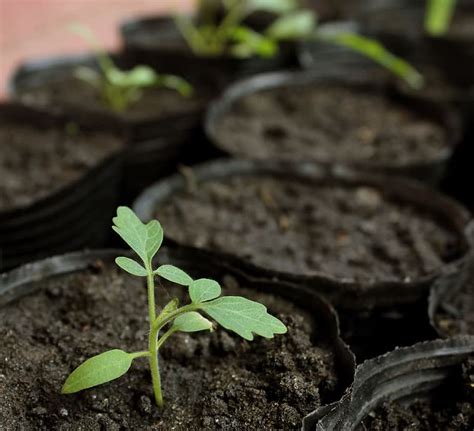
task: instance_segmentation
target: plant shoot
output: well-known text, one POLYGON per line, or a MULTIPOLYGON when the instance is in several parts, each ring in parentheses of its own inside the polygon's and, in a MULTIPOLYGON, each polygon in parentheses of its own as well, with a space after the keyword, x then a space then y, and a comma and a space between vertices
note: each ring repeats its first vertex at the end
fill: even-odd
POLYGON ((158 354, 161 347, 175 332, 194 332, 207 330, 213 331, 213 324, 204 314, 226 329, 234 332, 246 340, 253 340, 254 334, 270 339, 276 334, 283 334, 287 332, 286 326, 278 319, 268 313, 264 305, 239 296, 221 296, 221 287, 217 281, 205 278, 194 279, 184 271, 172 265, 166 264, 157 267, 153 266, 153 259, 160 248, 163 238, 163 230, 158 220, 153 220, 146 224, 142 223, 131 209, 124 207, 118 207, 117 215, 113 220, 113 229, 137 255, 138 260, 123 256, 115 258, 117 265, 129 274, 146 279, 148 298, 149 338, 147 348, 142 351, 129 353, 119 349, 114 349, 90 358, 72 372, 66 380, 62 389, 62 394, 69 394, 100 385, 118 378, 127 372, 136 358, 148 358, 154 394, 157 406, 163 406, 163 398, 160 375, 158 354), (161 310, 157 313, 155 299, 155 280, 156 276, 187 288, 191 303, 180 305, 178 299, 173 299, 161 310))

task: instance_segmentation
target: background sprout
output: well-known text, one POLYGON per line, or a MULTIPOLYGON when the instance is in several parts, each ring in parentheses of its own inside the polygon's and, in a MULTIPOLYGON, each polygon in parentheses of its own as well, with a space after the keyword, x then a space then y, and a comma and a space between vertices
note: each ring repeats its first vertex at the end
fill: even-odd
POLYGON ((201 23, 195 24, 190 16, 176 16, 176 24, 189 46, 196 55, 203 56, 218 56, 227 53, 238 58, 247 58, 252 56, 271 57, 278 53, 278 42, 292 40, 320 40, 344 46, 369 58, 387 69, 392 73, 406 81, 409 85, 417 89, 422 87, 424 81, 422 75, 407 62, 391 53, 378 41, 350 32, 319 31, 317 27, 317 18, 314 12, 301 7, 297 0, 233 0, 223 1, 201 0, 197 15, 201 18, 201 23), (244 25, 243 21, 251 14, 258 11, 270 12, 278 16, 272 24, 260 33, 244 25), (219 19, 220 4, 225 11, 223 18, 219 19))
POLYGON ((124 111, 132 104, 140 100, 144 89, 154 87, 162 87, 174 90, 184 97, 189 97, 193 92, 192 86, 186 81, 178 76, 165 74, 157 74, 151 67, 143 65, 138 65, 127 71, 119 69, 111 58, 99 44, 90 30, 84 26, 76 25, 71 28, 71 30, 86 40, 90 44, 94 51, 99 65, 100 71, 84 66, 77 68, 75 72, 75 76, 95 88, 100 95, 103 102, 112 110, 119 113, 124 111))
POLYGON ((430 35, 435 37, 444 35, 448 31, 455 9, 457 0, 428 0, 426 8, 424 27, 425 25, 425 31, 430 35))
POLYGON ((150 323, 148 350, 130 353, 118 349, 114 349, 90 358, 72 372, 63 385, 62 393, 67 394, 73 393, 117 379, 128 371, 135 359, 142 357, 148 358, 150 366, 155 399, 158 406, 162 406, 163 402, 158 357, 159 349, 174 332, 194 332, 213 329, 213 324, 200 313, 204 313, 225 328, 250 341, 254 339, 254 334, 273 339, 274 334, 283 334, 287 332, 286 326, 278 319, 268 313, 265 305, 237 296, 221 296, 221 287, 217 281, 205 278, 194 279, 181 269, 167 264, 154 268, 152 262, 163 241, 163 231, 160 224, 156 219, 146 224, 142 223, 131 209, 119 206, 114 222, 113 230, 129 245, 139 258, 139 261, 123 256, 115 258, 117 265, 128 273, 140 277, 145 277, 147 281, 149 325, 150 323), (155 290, 154 279, 156 275, 187 288, 191 302, 181 307, 177 298, 172 299, 157 315, 155 301, 155 290))

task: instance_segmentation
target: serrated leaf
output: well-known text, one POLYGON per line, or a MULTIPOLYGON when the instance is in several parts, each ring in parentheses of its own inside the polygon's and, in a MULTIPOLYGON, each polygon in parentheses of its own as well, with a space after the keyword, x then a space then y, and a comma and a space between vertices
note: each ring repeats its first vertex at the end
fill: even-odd
POLYGON ((140 220, 130 208, 122 206, 117 209, 117 216, 113 218, 113 223, 116 225, 112 227, 114 231, 118 233, 122 238, 138 255, 148 265, 156 253, 159 249, 163 240, 163 231, 160 224, 157 220, 153 220, 146 224, 142 223, 140 220))
POLYGON ((191 299, 193 303, 198 303, 211 300, 216 298, 220 296, 221 292, 221 288, 218 282, 211 279, 202 278, 192 282, 189 286, 189 294, 191 299))
POLYGON ((87 360, 71 373, 64 384, 62 390, 62 394, 69 394, 100 385, 118 378, 125 374, 129 369, 133 360, 130 354, 118 349, 114 349, 95 356, 87 360))
POLYGON ((274 21, 266 31, 265 34, 270 37, 279 40, 294 40, 308 37, 315 31, 316 25, 316 18, 313 12, 308 10, 299 10, 281 17, 274 21))
POLYGON ((236 333, 245 339, 249 340, 253 340, 253 333, 268 338, 273 338, 273 334, 281 334, 286 333, 287 329, 285 325, 278 319, 268 313, 266 307, 261 304, 242 297, 232 296, 227 296, 208 302, 202 303, 202 309, 223 327, 236 333))
POLYGON ((133 275, 138 276, 143 276, 141 277, 147 276, 147 272, 139 263, 134 260, 127 257, 117 257, 115 260, 116 264, 121 268, 127 272, 133 275))
POLYGON ((179 301, 178 298, 174 298, 169 302, 167 303, 159 315, 158 318, 163 318, 169 315, 175 311, 176 311, 179 305, 179 301))
POLYGON ((180 269, 172 265, 165 264, 160 267, 154 272, 159 275, 165 279, 174 283, 179 284, 184 286, 188 286, 194 281, 187 273, 180 269))
POLYGON ((173 324, 173 328, 178 331, 185 332, 195 332, 205 330, 212 330, 212 323, 207 319, 197 312, 188 312, 179 316, 174 320, 173 324))

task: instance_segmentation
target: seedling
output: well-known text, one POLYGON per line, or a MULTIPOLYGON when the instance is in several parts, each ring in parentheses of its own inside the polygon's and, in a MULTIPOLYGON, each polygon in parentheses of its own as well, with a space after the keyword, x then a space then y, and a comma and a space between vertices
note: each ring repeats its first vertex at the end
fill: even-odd
POLYGON ((317 40, 344 46, 369 58, 404 80, 412 87, 419 88, 423 85, 423 76, 407 62, 391 53, 377 41, 351 32, 322 32, 317 27, 317 18, 314 12, 301 7, 297 0, 200 0, 197 15, 201 17, 201 22, 196 24, 190 16, 176 16, 176 24, 191 50, 198 56, 219 56, 225 54, 240 58, 245 58, 253 56, 272 57, 279 51, 279 42, 293 40, 317 40), (260 33, 242 23, 248 16, 257 11, 270 12, 278 16, 270 26, 260 33), (224 17, 219 19, 220 4, 224 11, 224 17))
POLYGON ((455 9, 457 0, 428 0, 426 7, 425 18, 425 31, 430 35, 436 37, 444 35, 448 31, 455 9))
POLYGON ((75 72, 76 77, 92 86, 100 95, 102 101, 112 110, 119 113, 124 111, 131 105, 139 101, 142 96, 144 89, 154 87, 162 87, 171 89, 176 91, 184 97, 188 97, 192 94, 193 90, 192 86, 186 81, 178 76, 165 74, 157 74, 151 67, 143 65, 138 65, 127 71, 119 69, 111 58, 100 45, 92 33, 88 28, 77 25, 71 29, 89 42, 95 53, 99 67, 99 71, 90 67, 83 66, 78 68, 75 72))
POLYGON ((201 314, 207 315, 220 325, 247 340, 252 341, 255 334, 267 338, 273 338, 274 334, 283 334, 287 332, 286 326, 278 319, 268 313, 265 305, 237 296, 221 296, 221 287, 217 281, 205 278, 195 279, 182 270, 172 265, 166 264, 154 268, 152 261, 161 246, 163 238, 163 230, 158 220, 153 220, 146 224, 142 223, 132 210, 126 207, 118 207, 117 215, 113 220, 113 229, 131 248, 139 258, 139 261, 123 256, 115 258, 117 265, 130 274, 146 278, 148 294, 148 313, 150 328, 148 350, 129 353, 119 349, 110 350, 87 360, 70 374, 62 389, 62 394, 69 394, 100 385, 118 378, 126 373, 134 360, 142 357, 148 358, 149 362, 155 399, 158 406, 163 406, 163 398, 160 377, 158 355, 159 350, 171 335, 177 332, 194 332, 206 330, 213 331, 213 324, 201 314), (187 287, 191 302, 181 307, 177 299, 172 299, 157 315, 155 301, 155 286, 154 281, 156 276, 180 285, 187 287))

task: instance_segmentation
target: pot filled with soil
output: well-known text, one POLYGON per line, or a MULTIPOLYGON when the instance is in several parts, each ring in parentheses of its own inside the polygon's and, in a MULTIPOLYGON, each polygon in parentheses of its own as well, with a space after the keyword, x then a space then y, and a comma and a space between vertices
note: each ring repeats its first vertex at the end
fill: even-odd
POLYGON ((451 156, 461 136, 461 126, 459 116, 450 109, 428 102, 411 98, 407 100, 391 91, 387 79, 387 74, 382 71, 374 76, 369 72, 376 69, 361 67, 348 69, 343 61, 339 63, 329 62, 325 68, 323 60, 321 67, 316 70, 301 72, 283 72, 257 76, 233 85, 224 94, 207 112, 206 131, 218 147, 234 156, 255 160, 302 161, 329 164, 342 164, 362 171, 415 177, 434 184, 441 179, 451 156))
POLYGON ((375 430, 389 430, 415 429, 420 431, 441 430, 471 430, 474 425, 473 393, 472 389, 474 378, 474 336, 461 336, 445 340, 438 340, 422 343, 406 348, 398 349, 383 356, 367 361, 357 368, 354 382, 351 388, 338 403, 318 410, 304 420, 307 429, 326 431, 375 430))
MULTIPOLYGON (((177 333, 159 350, 165 400, 164 408, 155 407, 146 360, 136 359, 129 373, 115 381, 74 395, 61 395, 60 390, 68 373, 86 358, 109 348, 120 346, 130 351, 142 348, 147 339, 146 286, 142 279, 128 275, 113 263, 113 258, 121 253, 116 250, 71 253, 30 264, 2 276, 0 295, 0 331, 3 338, 0 370, 4 391, 0 401, 0 413, 5 428, 64 429, 72 428, 96 429, 164 429, 183 428, 192 430, 209 429, 301 429, 302 418, 311 410, 338 399, 353 378, 354 362, 352 354, 338 336, 337 319, 331 307, 313 292, 285 283, 256 281, 217 256, 183 249, 162 249, 157 257, 160 262, 178 265, 190 274, 217 278, 226 294, 240 294, 262 303, 287 325, 288 333, 271 339, 256 337, 251 343, 219 327, 212 333, 199 334, 177 333)), ((158 302, 160 310, 171 298, 186 296, 184 287, 168 284, 162 279, 158 302)))
POLYGON ((41 257, 85 247, 104 246, 109 231, 107 226, 118 200, 119 188, 122 177, 122 152, 124 146, 122 140, 110 133, 92 129, 18 105, 4 104, 0 106, 0 162, 2 177, 0 188, 0 269, 3 270, 41 257))
MULTIPOLYGON (((124 23, 121 28, 121 32, 126 54, 135 62, 149 64, 155 67, 162 66, 165 73, 171 70, 183 71, 187 70, 194 74, 198 74, 212 80, 216 89, 221 89, 230 82, 238 78, 262 72, 288 67, 296 66, 296 49, 293 43, 280 43, 278 52, 268 57, 262 57, 257 55, 241 58, 232 55, 228 52, 217 55, 196 54, 189 46, 177 26, 174 18, 169 16, 159 16, 131 20, 124 23)), ((258 15, 255 20, 250 20, 249 27, 259 31, 263 25, 269 24, 267 17, 262 20, 258 15)))
POLYGON ((431 283, 451 266, 462 273, 470 246, 465 233, 470 217, 466 210, 450 199, 418 183, 402 179, 365 175, 346 169, 338 169, 312 164, 297 165, 233 160, 223 160, 199 166, 186 176, 175 175, 146 189, 134 203, 134 209, 142 220, 160 219, 170 239, 183 245, 214 250, 238 259, 240 264, 276 278, 304 282, 331 298, 336 304, 351 308, 367 308, 414 302, 426 293, 431 283))
MULTIPOLYGON (((192 87, 192 93, 186 96, 175 90, 159 86, 141 89, 140 98, 123 109, 117 110, 104 100, 103 95, 93 86, 78 76, 78 71, 82 68, 99 72, 97 58, 91 54, 82 56, 59 57, 26 63, 19 67, 10 83, 10 96, 23 104, 42 110, 67 116, 71 119, 121 133, 127 141, 130 149, 126 162, 126 197, 132 196, 139 190, 164 175, 171 173, 179 163, 191 163, 203 160, 203 156, 209 152, 201 131, 201 117, 211 95, 211 90, 203 80, 188 80, 192 87)), ((123 70, 130 70, 134 64, 124 56, 113 56, 116 65, 123 70)))

